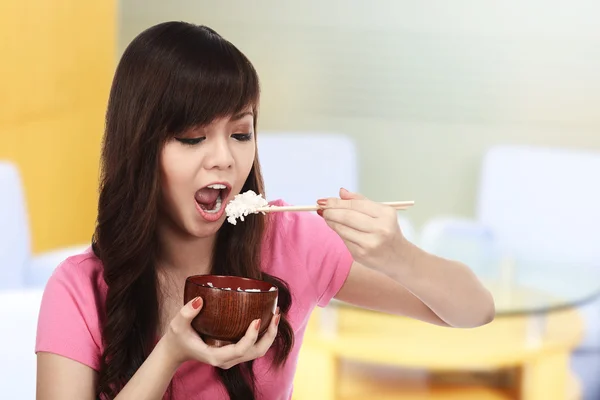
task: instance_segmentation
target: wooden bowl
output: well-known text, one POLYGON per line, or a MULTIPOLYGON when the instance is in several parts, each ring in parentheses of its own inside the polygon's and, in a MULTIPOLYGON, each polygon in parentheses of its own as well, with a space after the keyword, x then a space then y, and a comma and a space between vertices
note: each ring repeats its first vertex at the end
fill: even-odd
POLYGON ((184 305, 199 295, 203 300, 203 306, 198 315, 192 320, 192 326, 205 342, 211 346, 219 347, 238 342, 244 336, 251 322, 260 318, 261 324, 259 331, 259 337, 266 331, 276 311, 278 298, 278 291, 276 287, 268 282, 234 276, 206 275, 196 275, 186 278, 184 290, 184 305), (258 289, 261 291, 244 291, 248 289, 258 289), (274 286, 275 290, 271 290, 274 286))

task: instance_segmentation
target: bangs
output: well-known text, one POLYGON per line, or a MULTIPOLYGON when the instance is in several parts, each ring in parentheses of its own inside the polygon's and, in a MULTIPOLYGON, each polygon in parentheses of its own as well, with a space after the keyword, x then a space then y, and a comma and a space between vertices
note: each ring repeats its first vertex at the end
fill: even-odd
POLYGON ((166 136, 172 136, 194 127, 206 125, 216 119, 237 114, 250 107, 256 116, 260 93, 258 76, 251 63, 237 48, 210 29, 202 26, 186 25, 188 32, 175 43, 170 43, 168 81, 163 99, 159 104, 159 113, 166 136))

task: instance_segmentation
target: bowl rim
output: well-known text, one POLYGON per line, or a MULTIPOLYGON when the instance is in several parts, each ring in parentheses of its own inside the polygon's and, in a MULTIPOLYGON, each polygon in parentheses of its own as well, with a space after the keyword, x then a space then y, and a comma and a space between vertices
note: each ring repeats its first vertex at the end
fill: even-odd
POLYGON ((213 286, 213 287, 204 284, 200 284, 193 281, 192 278, 205 277, 230 278, 235 278, 253 282, 268 283, 268 282, 256 279, 238 276, 232 275, 203 274, 196 275, 192 275, 187 277, 184 284, 191 284, 200 287, 219 290, 227 292, 241 293, 254 294, 264 294, 273 293, 278 294, 278 288, 275 284, 270 286, 275 287, 276 290, 262 290, 258 292, 254 291, 244 291, 232 290, 234 289, 229 290, 222 288, 213 286))

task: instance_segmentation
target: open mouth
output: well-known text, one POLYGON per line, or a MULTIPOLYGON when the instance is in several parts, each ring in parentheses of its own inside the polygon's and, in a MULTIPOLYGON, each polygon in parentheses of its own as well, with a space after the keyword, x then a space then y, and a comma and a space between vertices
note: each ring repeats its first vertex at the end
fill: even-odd
POLYGON ((202 211, 208 214, 218 214, 224 207, 225 201, 231 190, 231 189, 228 185, 221 183, 215 183, 202 188, 195 193, 195 200, 202 211))

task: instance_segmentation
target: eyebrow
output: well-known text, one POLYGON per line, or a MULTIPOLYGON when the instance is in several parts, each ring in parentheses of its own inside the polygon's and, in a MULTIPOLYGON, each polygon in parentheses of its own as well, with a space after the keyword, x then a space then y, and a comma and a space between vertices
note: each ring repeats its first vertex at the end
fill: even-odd
POLYGON ((233 115, 230 120, 233 121, 237 121, 249 115, 249 116, 253 116, 253 112, 251 111, 246 111, 244 112, 243 112, 233 115))

